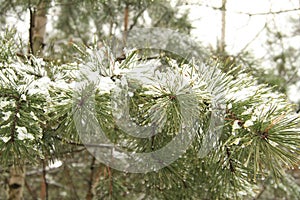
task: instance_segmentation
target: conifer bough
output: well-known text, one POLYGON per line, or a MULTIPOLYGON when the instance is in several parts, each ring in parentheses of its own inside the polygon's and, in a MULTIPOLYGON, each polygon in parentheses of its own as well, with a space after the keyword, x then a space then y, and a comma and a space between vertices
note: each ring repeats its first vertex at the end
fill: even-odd
MULTIPOLYGON (((77 62, 57 66, 37 58, 30 60, 19 60, 13 52, 17 49, 13 43, 8 42, 6 36, 1 36, 2 48, 0 64, 0 119, 0 156, 1 165, 8 166, 15 164, 32 164, 45 156, 58 158, 62 140, 66 144, 82 144, 101 162, 117 170, 114 174, 117 184, 123 184, 120 191, 128 191, 132 196, 140 194, 152 198, 169 198, 198 199, 250 198, 258 194, 258 185, 270 179, 283 183, 286 169, 299 167, 299 117, 284 95, 274 92, 266 85, 258 84, 253 77, 235 68, 227 73, 221 71, 222 63, 211 61, 194 61, 189 58, 179 58, 167 52, 135 49, 126 51, 125 59, 118 60, 106 45, 100 48, 78 48, 82 58, 77 62), (132 180, 138 185, 139 181, 147 182, 146 186, 127 187, 132 180), (133 172, 142 174, 131 174, 123 181, 124 172, 133 172), (173 193, 149 192, 149 188, 158 191, 171 191, 173 193), (179 191, 178 187, 184 188, 184 193, 179 191), (45 70, 45 65, 49 66, 50 71, 45 70)), ((95 193, 101 193, 104 182, 99 181, 95 193)))

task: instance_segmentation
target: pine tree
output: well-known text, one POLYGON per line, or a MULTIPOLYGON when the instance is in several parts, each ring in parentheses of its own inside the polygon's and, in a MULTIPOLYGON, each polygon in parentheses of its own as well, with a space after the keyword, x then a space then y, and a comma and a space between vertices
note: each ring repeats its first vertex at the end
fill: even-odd
MULTIPOLYGON (((88 187, 83 183, 75 183, 90 190, 83 194, 73 191, 67 198, 64 193, 51 193, 48 198, 125 199, 243 199, 258 198, 260 187, 266 184, 275 184, 287 191, 291 198, 298 199, 299 187, 291 182, 291 177, 286 176, 285 170, 299 167, 299 117, 284 95, 274 91, 266 85, 258 84, 256 80, 248 74, 236 68, 226 72, 221 71, 223 63, 208 58, 204 59, 199 56, 199 50, 184 48, 184 56, 178 54, 183 46, 191 44, 175 33, 169 34, 162 34, 160 39, 146 35, 133 35, 133 39, 127 38, 129 44, 125 57, 118 58, 107 43, 100 47, 76 47, 79 56, 74 62, 60 65, 31 56, 27 58, 16 57, 17 46, 14 42, 12 33, 8 31, 1 36, 0 87, 1 111, 0 131, 1 167, 6 168, 12 165, 26 165, 34 169, 42 158, 51 161, 66 158, 66 151, 76 158, 75 151, 85 149, 94 157, 91 161, 91 168, 87 170, 86 158, 79 154, 78 159, 85 166, 80 170, 84 174, 91 170, 88 187), (159 50, 136 49, 132 47, 142 41, 145 47, 156 41, 155 45, 161 45, 159 50), (173 38, 181 38, 174 46, 173 38), (46 72, 45 65, 51 70, 46 72)), ((80 178, 69 173, 72 166, 65 166, 64 175, 73 179, 80 178)))
MULTIPOLYGON (((277 88, 271 88, 250 76, 250 69, 243 65, 246 53, 237 57, 227 54, 222 47, 215 52, 220 61, 210 60, 206 49, 180 35, 168 32, 164 28, 157 32, 145 29, 134 36, 130 46, 119 52, 108 43, 99 43, 93 48, 87 47, 73 48, 73 40, 81 40, 86 46, 90 46, 92 33, 95 27, 98 38, 110 38, 115 33, 145 26, 143 14, 148 14, 151 21, 150 26, 175 28, 188 34, 192 27, 186 22, 187 14, 178 15, 176 8, 169 6, 169 2, 159 1, 2 1, 1 14, 16 12, 19 17, 26 11, 32 11, 44 2, 58 10, 57 33, 46 46, 46 57, 42 58, 26 55, 26 47, 17 48, 13 38, 17 32, 7 32, 1 36, 0 123, 0 179, 6 181, 0 182, 0 198, 4 198, 4 184, 8 185, 8 191, 17 191, 8 195, 20 199, 23 191, 25 199, 199 199, 268 199, 281 198, 298 199, 299 187, 290 175, 285 173, 288 168, 297 170, 299 165, 299 133, 298 116, 294 114, 294 106, 288 103, 285 96, 275 92, 277 88), (62 162, 60 168, 50 168, 52 162, 62 162), (171 143, 170 148, 154 154, 171 143), (95 132, 104 134, 102 139, 95 132), (108 26, 108 33, 102 30, 108 26), (242 64, 239 69, 237 62, 242 64), (146 152, 148 156, 142 157, 146 152), (64 44, 66 49, 61 49, 64 44)), ((279 54, 279 61, 288 55, 279 54)), ((220 10, 225 14, 226 8, 222 6, 220 10)), ((39 48, 44 45, 36 43, 39 48)), ((41 6, 42 10, 49 7, 41 6)))

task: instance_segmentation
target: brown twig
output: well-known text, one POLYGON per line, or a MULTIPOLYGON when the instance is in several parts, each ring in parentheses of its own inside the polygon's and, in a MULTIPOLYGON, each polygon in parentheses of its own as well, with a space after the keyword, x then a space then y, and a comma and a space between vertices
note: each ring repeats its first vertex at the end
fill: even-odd
POLYGON ((296 11, 300 11, 300 8, 296 8, 292 9, 283 10, 275 11, 266 12, 256 13, 248 13, 240 12, 240 14, 245 14, 250 16, 261 15, 271 15, 284 13, 296 11))
POLYGON ((18 116, 21 105, 20 98, 19 96, 16 100, 15 106, 16 106, 15 110, 14 117, 11 127, 11 137, 9 141, 12 142, 16 141, 15 140, 16 134, 16 128, 18 120, 18 116))
POLYGON ((113 186, 112 173, 110 168, 108 165, 107 167, 109 179, 109 193, 112 198, 113 186))
POLYGON ((47 200, 48 198, 48 185, 46 177, 47 172, 46 167, 46 162, 43 158, 42 163, 42 174, 41 189, 41 194, 40 196, 42 200, 47 200))
POLYGON ((133 21, 129 28, 129 30, 132 30, 133 28, 137 23, 139 17, 144 13, 147 8, 147 6, 145 7, 139 11, 139 12, 133 19, 133 21))
POLYGON ((66 139, 58 137, 57 135, 55 138, 55 139, 59 140, 67 144, 73 145, 76 146, 94 147, 101 148, 111 148, 115 147, 115 145, 109 144, 88 144, 80 143, 72 141, 67 141, 66 139))
POLYGON ((262 189, 260 191, 256 196, 256 197, 253 198, 253 200, 257 200, 261 197, 263 193, 266 189, 267 188, 263 185, 262 189))
POLYGON ((235 172, 235 168, 233 164, 233 161, 231 157, 231 153, 229 148, 227 146, 226 148, 226 153, 229 160, 229 163, 230 171, 234 173, 235 172))

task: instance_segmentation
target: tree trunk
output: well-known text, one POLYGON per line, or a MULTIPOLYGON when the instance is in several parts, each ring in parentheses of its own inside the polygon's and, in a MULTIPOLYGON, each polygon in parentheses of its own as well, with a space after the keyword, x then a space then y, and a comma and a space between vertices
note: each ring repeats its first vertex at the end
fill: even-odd
POLYGON ((123 39, 124 45, 126 44, 127 34, 128 28, 129 12, 129 6, 130 5, 126 4, 124 12, 124 32, 123 39))
POLYGON ((222 4, 221 11, 222 12, 221 19, 221 36, 219 46, 219 50, 221 53, 225 52, 226 43, 225 39, 226 33, 226 6, 227 0, 222 0, 222 4))
MULTIPOLYGON (((40 0, 37 6, 36 12, 34 13, 33 22, 34 20, 34 25, 32 37, 32 54, 36 56, 36 55, 41 56, 43 55, 43 49, 45 45, 44 40, 45 35, 46 31, 47 17, 46 18, 47 10, 50 1, 46 0, 40 0)), ((41 182, 40 199, 43 200, 47 200, 48 198, 48 186, 46 176, 46 170, 47 160, 42 159, 41 161, 43 172, 41 176, 41 182)), ((48 68, 46 66, 46 70, 49 77, 50 74, 48 68)))
POLYGON ((21 200, 23 195, 23 191, 25 180, 25 167, 21 166, 12 166, 10 169, 10 177, 8 183, 8 200, 21 200))
POLYGON ((47 9, 49 1, 45 0, 40 0, 37 6, 37 8, 33 15, 33 22, 32 26, 34 26, 32 30, 31 37, 32 45, 31 43, 32 49, 32 54, 35 55, 41 55, 44 47, 45 46, 44 41, 45 34, 46 30, 47 16, 46 18, 47 10, 47 9))
POLYGON ((40 199, 43 200, 47 200, 48 198, 48 185, 46 177, 46 169, 47 163, 44 159, 40 160, 42 161, 42 168, 43 172, 42 170, 41 180, 41 184, 40 199))

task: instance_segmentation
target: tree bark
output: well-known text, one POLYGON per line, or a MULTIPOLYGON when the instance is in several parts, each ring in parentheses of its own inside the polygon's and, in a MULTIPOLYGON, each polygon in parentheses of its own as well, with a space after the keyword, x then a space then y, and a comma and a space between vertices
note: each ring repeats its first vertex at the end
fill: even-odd
POLYGON ((45 34, 46 30, 47 16, 46 18, 47 10, 47 9, 49 1, 45 0, 40 0, 34 13, 33 18, 34 21, 33 26, 34 26, 33 29, 31 36, 32 46, 32 54, 35 55, 41 55, 44 47, 45 46, 44 41, 45 34))
POLYGON ((48 198, 48 185, 46 177, 46 166, 47 164, 45 160, 43 158, 42 161, 42 169, 43 167, 41 178, 41 184, 40 199, 43 200, 47 200, 48 198))
POLYGON ((226 34, 226 6, 227 0, 222 0, 222 5, 221 10, 222 14, 221 19, 221 36, 219 46, 219 51, 223 53, 224 51, 225 53, 226 42, 225 38, 226 34))
POLYGON ((12 166, 10 169, 10 177, 8 183, 8 200, 20 200, 22 199, 24 186, 25 180, 25 167, 23 166, 12 166))
POLYGON ((124 10, 124 32, 123 39, 124 45, 125 45, 127 37, 128 26, 129 14, 129 6, 127 3, 124 10))

